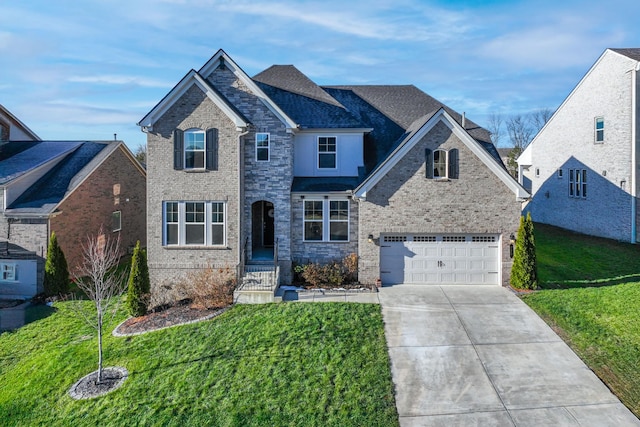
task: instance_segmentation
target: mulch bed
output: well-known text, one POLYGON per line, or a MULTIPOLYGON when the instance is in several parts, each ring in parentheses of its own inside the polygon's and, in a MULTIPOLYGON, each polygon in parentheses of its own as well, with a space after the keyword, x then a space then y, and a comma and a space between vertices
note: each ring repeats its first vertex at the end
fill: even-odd
POLYGON ((114 335, 119 336, 135 335, 179 325, 186 324, 209 319, 219 315, 228 309, 228 307, 217 309, 206 309, 196 308, 186 304, 174 306, 142 316, 128 319, 116 327, 113 332, 114 335))

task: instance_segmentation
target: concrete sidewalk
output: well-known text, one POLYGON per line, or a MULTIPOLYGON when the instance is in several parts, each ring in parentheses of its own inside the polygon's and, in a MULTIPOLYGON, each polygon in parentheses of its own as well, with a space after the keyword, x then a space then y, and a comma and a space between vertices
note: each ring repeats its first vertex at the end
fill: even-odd
POLYGON ((640 422, 553 331, 525 304, 507 289, 494 286, 441 286, 398 285, 380 289, 379 298, 382 309, 401 426, 640 426, 640 422))

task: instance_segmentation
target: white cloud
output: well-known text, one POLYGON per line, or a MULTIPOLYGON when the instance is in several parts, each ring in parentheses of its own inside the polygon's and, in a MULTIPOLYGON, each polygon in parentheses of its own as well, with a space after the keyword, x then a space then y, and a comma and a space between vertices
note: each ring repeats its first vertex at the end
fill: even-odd
POLYGON ((93 75, 91 76, 71 76, 67 78, 67 81, 73 83, 88 83, 102 85, 135 85, 143 87, 164 88, 170 89, 176 83, 166 81, 138 76, 112 75, 93 75))

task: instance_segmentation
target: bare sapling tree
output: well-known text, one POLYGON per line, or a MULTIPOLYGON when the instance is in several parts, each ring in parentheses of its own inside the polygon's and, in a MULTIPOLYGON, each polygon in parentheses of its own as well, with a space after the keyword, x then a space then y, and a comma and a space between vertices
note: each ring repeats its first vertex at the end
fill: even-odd
POLYGON ((487 129, 490 133, 492 142, 494 146, 498 147, 501 140, 502 134, 502 129, 503 119, 500 113, 491 113, 488 118, 488 122, 487 129))
POLYGON ((103 348, 102 343, 103 325, 111 310, 111 316, 115 315, 120 298, 117 298, 124 292, 126 271, 116 272, 121 257, 120 240, 108 237, 101 228, 97 236, 88 236, 83 246, 83 258, 82 263, 73 274, 74 280, 81 291, 94 303, 90 306, 78 304, 73 311, 89 325, 97 329, 98 339, 98 369, 97 384, 102 383, 103 357, 103 348))

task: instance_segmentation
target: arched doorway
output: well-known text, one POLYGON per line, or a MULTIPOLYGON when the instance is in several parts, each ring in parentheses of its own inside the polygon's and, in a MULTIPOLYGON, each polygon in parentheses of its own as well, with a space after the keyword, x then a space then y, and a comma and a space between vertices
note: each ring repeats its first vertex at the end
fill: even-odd
POLYGON ((252 260, 272 260, 274 255, 273 249, 274 247, 274 236, 275 232, 274 223, 274 205, 270 202, 263 200, 252 203, 252 260))

